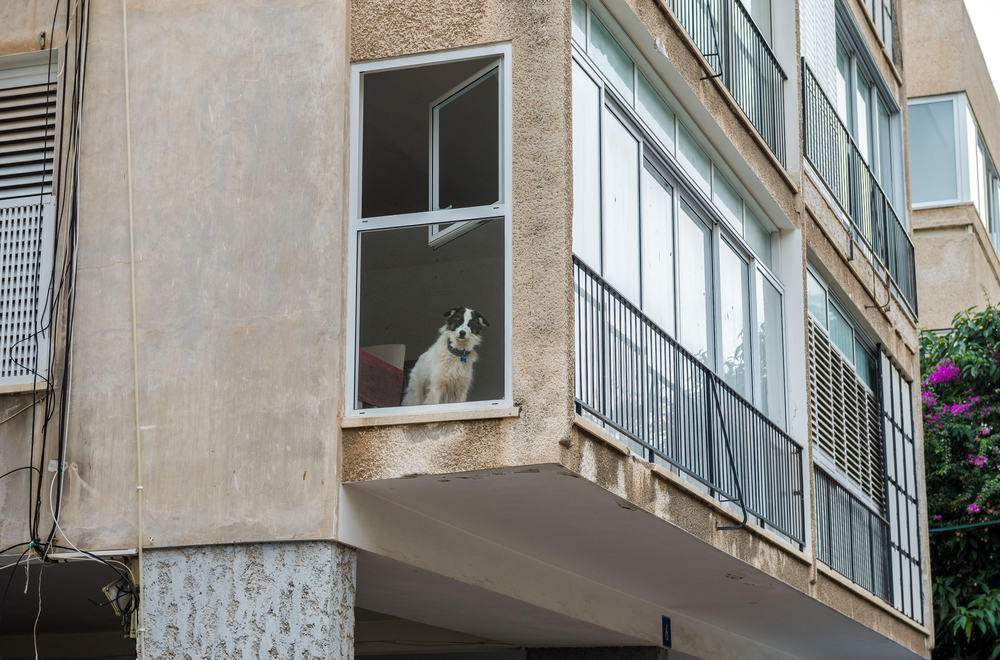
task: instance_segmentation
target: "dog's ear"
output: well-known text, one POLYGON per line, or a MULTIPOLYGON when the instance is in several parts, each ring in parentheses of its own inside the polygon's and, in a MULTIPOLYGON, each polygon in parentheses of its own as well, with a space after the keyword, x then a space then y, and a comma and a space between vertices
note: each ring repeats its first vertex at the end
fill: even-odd
POLYGON ((489 327, 489 323, 481 313, 477 312, 476 311, 476 316, 478 320, 483 326, 488 327, 489 327))
POLYGON ((457 308, 452 308, 447 311, 442 315, 446 318, 447 318, 453 315, 462 309, 461 307, 455 307, 457 308))

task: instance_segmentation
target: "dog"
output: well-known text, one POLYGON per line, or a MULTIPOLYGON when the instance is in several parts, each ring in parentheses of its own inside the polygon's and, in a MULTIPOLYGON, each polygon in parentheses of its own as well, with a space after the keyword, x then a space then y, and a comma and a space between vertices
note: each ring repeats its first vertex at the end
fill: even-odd
POLYGON ((439 330, 439 338, 417 360, 410 373, 409 380, 402 402, 403 406, 461 402, 466 401, 473 376, 473 366, 479 357, 476 351, 482 340, 482 330, 490 324, 478 311, 463 306, 449 309, 444 315, 447 320, 439 330))

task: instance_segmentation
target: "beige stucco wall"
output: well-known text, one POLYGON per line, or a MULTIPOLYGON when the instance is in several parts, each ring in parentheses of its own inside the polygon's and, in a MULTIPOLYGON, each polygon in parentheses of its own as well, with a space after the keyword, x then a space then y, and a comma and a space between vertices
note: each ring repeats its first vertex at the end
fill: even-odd
MULTIPOLYGON (((190 0, 165 4, 151 0, 128 2, 128 44, 135 252, 130 253, 121 5, 91 3, 90 44, 80 175, 80 254, 68 460, 70 464, 62 525, 75 542, 91 549, 136 546, 136 423, 142 431, 146 542, 154 546, 332 536, 335 525, 340 402, 342 398, 343 218, 346 212, 347 3, 322 1, 222 3, 190 0), (130 265, 134 257, 140 417, 134 415, 130 265)), ((47 21, 52 3, 4 3, 0 53, 22 50, 47 21)), ((0 544, 24 540, 24 485, 19 482, 2 490, 0 544)), ((0 426, 0 447, 27 450, 28 434, 22 422, 0 426)))
POLYGON ((968 95, 972 108, 994 160, 1000 159, 1000 101, 986 65, 977 37, 963 0, 902 0, 907 28, 903 34, 906 57, 908 95, 913 98, 964 91, 968 95))
POLYGON ((921 297, 921 326, 934 331, 949 328, 954 315, 971 307, 984 307, 987 303, 1000 301, 1000 261, 973 204, 919 210, 914 212, 915 242, 918 284, 921 297))

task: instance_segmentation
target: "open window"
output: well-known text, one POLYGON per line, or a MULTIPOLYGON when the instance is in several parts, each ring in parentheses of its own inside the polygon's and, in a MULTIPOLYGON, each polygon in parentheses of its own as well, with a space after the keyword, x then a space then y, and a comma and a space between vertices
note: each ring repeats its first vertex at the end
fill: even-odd
POLYGON ((352 81, 351 282, 347 409, 350 416, 411 413, 414 406, 474 408, 510 405, 511 228, 510 223, 510 46, 495 46, 355 65, 352 81), (452 374, 444 390, 432 390, 439 374, 452 374))

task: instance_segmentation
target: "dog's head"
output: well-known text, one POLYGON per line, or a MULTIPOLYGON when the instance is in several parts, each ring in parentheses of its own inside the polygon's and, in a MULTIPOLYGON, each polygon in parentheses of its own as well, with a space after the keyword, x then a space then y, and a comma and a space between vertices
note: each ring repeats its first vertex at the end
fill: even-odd
POLYGON ((458 307, 448 310, 444 315, 447 320, 440 330, 442 334, 446 335, 454 348, 461 350, 470 350, 481 343, 483 329, 489 325, 485 317, 477 311, 466 307, 458 307))

